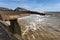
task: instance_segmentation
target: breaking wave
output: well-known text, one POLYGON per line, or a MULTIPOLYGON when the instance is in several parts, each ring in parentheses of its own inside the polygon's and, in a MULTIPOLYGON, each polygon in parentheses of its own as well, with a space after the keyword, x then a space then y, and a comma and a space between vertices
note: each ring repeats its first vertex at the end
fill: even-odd
POLYGON ((21 27, 22 31, 22 35, 25 40, 53 40, 51 39, 56 40, 59 39, 60 35, 59 32, 60 34, 60 24, 59 26, 60 22, 60 19, 57 17, 50 15, 41 16, 43 15, 38 15, 34 14, 36 15, 32 15, 24 17, 18 19, 19 24, 21 27), (57 39, 55 39, 55 38, 56 38, 57 39))

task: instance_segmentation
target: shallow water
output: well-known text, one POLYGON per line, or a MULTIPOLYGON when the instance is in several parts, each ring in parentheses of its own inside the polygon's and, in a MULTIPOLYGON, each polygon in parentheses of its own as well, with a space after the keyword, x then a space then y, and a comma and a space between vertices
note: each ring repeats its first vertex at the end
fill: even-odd
POLYGON ((60 18, 55 15, 56 16, 52 15, 47 15, 43 16, 39 15, 32 15, 24 17, 18 19, 18 21, 21 27, 22 31, 22 35, 25 40, 59 40, 60 38, 60 24, 59 26, 60 22, 60 18))

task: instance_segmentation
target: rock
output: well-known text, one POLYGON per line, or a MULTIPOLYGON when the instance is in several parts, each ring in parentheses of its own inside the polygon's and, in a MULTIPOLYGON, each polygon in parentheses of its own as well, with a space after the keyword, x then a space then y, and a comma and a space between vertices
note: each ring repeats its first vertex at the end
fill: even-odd
POLYGON ((13 33, 12 35, 6 27, 6 25, 5 25, 0 22, 0 40, 17 40, 13 35, 13 33))

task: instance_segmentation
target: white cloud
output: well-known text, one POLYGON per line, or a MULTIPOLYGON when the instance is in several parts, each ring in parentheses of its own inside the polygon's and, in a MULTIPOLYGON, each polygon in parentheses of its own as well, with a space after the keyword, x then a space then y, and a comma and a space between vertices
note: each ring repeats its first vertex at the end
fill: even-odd
MULTIPOLYGON (((20 7, 32 10, 37 11, 60 11, 60 3, 45 3, 47 4, 41 3, 37 3, 36 0, 29 0, 31 1, 27 0, 10 0, 13 2, 9 3, 0 2, 0 6, 9 7, 13 8, 20 7)), ((0 0, 1 1, 3 0, 0 0)))
POLYGON ((51 4, 47 3, 49 4, 40 3, 36 3, 34 2, 28 3, 26 2, 25 4, 23 1, 22 6, 24 8, 26 8, 32 10, 43 11, 60 11, 60 3, 55 3, 51 4))

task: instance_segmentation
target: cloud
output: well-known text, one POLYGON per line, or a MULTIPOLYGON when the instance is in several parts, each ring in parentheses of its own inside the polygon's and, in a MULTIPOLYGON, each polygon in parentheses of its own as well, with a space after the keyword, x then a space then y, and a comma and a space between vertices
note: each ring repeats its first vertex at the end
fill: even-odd
POLYGON ((60 11, 60 3, 59 2, 53 3, 55 2, 50 3, 52 2, 46 3, 40 2, 42 3, 37 2, 37 0, 21 0, 21 4, 18 4, 18 6, 31 10, 43 11, 41 10, 46 11, 60 11))
POLYGON ((60 3, 52 3, 54 4, 50 4, 44 5, 43 9, 44 7, 44 10, 49 11, 60 11, 60 3))
POLYGON ((60 11, 60 2, 55 2, 57 3, 51 2, 53 3, 49 2, 50 3, 44 2, 40 2, 36 0, 10 0, 4 1, 6 0, 0 0, 0 6, 6 7, 14 9, 14 8, 19 7, 25 8, 30 10, 39 11, 60 11))
POLYGON ((22 3, 22 7, 27 9, 39 11, 60 11, 60 3, 36 3, 35 1, 33 2, 29 3, 31 2, 24 2, 22 3))

